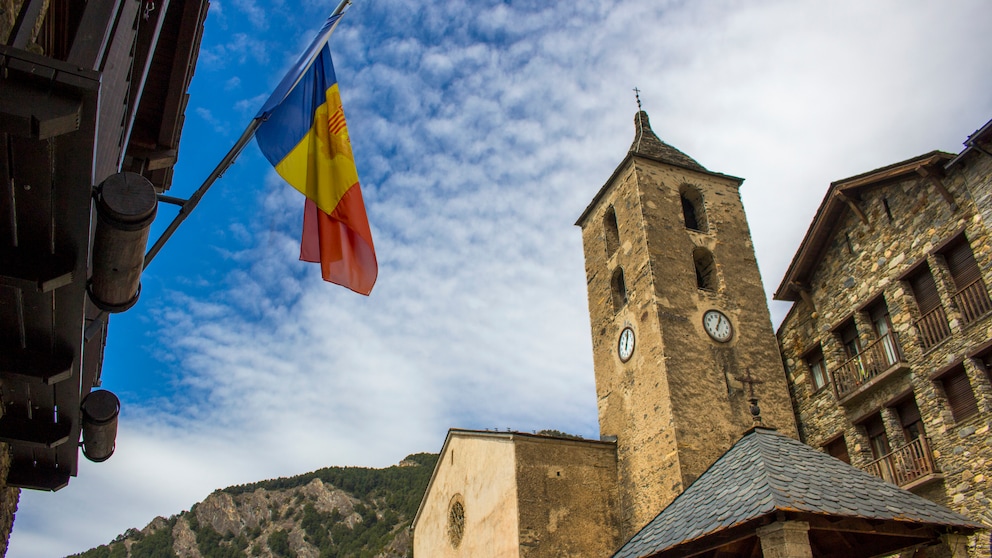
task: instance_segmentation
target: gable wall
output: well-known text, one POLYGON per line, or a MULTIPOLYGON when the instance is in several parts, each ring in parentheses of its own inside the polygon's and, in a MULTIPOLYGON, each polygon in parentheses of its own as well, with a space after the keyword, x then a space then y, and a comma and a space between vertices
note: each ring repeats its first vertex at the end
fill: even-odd
POLYGON ((414 532, 414 556, 421 558, 470 558, 480 556, 490 556, 494 558, 518 558, 518 516, 514 445, 509 436, 479 436, 452 433, 444 451, 440 457, 434 476, 425 496, 414 532), (464 508, 464 525, 462 541, 455 547, 449 535, 449 512, 454 498, 460 499, 464 508))

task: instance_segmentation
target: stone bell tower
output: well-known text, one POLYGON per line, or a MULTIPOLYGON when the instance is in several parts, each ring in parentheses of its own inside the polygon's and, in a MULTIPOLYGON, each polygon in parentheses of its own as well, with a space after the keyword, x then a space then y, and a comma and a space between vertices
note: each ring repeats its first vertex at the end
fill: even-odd
POLYGON ((740 377, 751 371, 764 425, 795 438, 796 428, 785 377, 739 191, 742 179, 707 170, 692 158, 660 140, 651 129, 646 111, 635 115, 635 137, 628 153, 577 221, 583 235, 601 436, 617 436, 621 539, 626 539, 646 524, 690 484, 754 424, 740 377))

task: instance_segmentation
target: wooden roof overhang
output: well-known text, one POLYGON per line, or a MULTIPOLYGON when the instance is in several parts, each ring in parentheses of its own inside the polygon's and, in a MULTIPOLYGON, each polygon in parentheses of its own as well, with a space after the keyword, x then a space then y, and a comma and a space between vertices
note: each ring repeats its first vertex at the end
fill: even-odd
POLYGON ((810 280, 830 243, 844 214, 850 210, 864 223, 871 227, 872 225, 858 203, 864 191, 881 185, 906 179, 910 177, 929 181, 935 185, 947 203, 956 208, 955 202, 942 183, 944 164, 953 158, 952 154, 939 151, 934 151, 910 159, 832 183, 820 205, 812 222, 783 279, 773 297, 775 300, 794 301, 805 298, 804 294, 808 288, 810 280))
POLYGON ((962 161, 970 152, 977 151, 987 156, 992 157, 992 120, 989 120, 986 124, 969 136, 964 143, 965 149, 944 166, 948 169, 962 161))
POLYGON ((643 558, 759 558, 763 556, 757 529, 777 521, 801 521, 809 524, 808 536, 813 556, 820 558, 848 558, 881 556, 920 547, 938 544, 943 534, 950 533, 970 535, 978 530, 973 527, 953 527, 910 520, 887 520, 785 511, 779 511, 714 533, 691 540, 643 558))
MULTIPOLYGON (((141 137, 149 126, 158 134, 172 123, 168 136, 177 144, 194 57, 174 56, 186 50, 196 53, 208 1, 158 2, 158 11, 147 12, 145 3, 132 0, 91 0, 85 4, 64 0, 25 0, 14 28, 0 45, 0 209, 4 225, 0 230, 0 384, 3 388, 0 439, 11 446, 12 462, 7 481, 10 486, 46 490, 62 489, 78 471, 78 450, 81 433, 80 403, 100 381, 108 319, 87 297, 93 222, 93 186, 119 171, 130 150, 122 149, 128 137, 141 137), (178 77, 183 90, 156 91, 144 86, 155 65, 143 63, 158 58, 161 51, 173 56, 159 71, 178 77), (137 122, 147 113, 157 115, 150 124, 137 122), (171 20, 175 33, 165 32, 171 20)), ((161 190, 167 186, 170 173, 155 184, 161 190)))

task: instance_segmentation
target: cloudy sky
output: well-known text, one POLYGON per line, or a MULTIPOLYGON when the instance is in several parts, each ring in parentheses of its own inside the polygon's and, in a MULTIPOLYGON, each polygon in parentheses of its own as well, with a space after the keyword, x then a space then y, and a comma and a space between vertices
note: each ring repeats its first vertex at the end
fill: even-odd
MULTIPOLYGON (((658 135, 714 171, 744 177, 743 195, 767 292, 775 289, 830 182, 936 149, 959 152, 962 140, 992 117, 992 7, 983 0, 946 2, 892 1, 462 1, 356 0, 330 41, 380 265, 378 282, 369 298, 323 282, 316 266, 297 262, 303 199, 274 173, 252 143, 145 273, 140 304, 112 320, 102 383, 123 401, 117 452, 103 465, 82 461, 78 477, 58 493, 23 492, 8 557, 58 557, 108 542, 128 528, 180 512, 216 488, 336 465, 389 466, 412 452, 439 451, 447 428, 552 429, 598 437, 580 230, 572 224, 623 157, 633 138, 636 86, 658 135)), ((190 194, 223 155, 336 3, 286 0, 213 0, 207 20, 172 195, 190 194)), ((777 323, 788 307, 774 302, 771 311, 777 323)), ((175 214, 163 206, 158 229, 175 214)))

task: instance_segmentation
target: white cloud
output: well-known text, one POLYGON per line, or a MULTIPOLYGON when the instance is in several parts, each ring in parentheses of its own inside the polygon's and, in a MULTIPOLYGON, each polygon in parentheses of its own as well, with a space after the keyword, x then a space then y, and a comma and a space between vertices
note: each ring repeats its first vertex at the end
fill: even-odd
MULTIPOLYGON (((141 306, 156 365, 164 369, 159 398, 126 397, 118 453, 104 465, 85 464, 68 488, 54 495, 25 493, 15 526, 10 556, 52 556, 107 542, 125 529, 187 508, 214 488, 333 465, 388 465, 413 452, 439 450, 447 427, 553 429, 597 436, 596 414, 581 237, 573 222, 619 162, 633 139, 633 86, 638 86, 657 134, 714 171, 745 177, 743 195, 767 292, 775 289, 829 182, 935 149, 958 151, 962 140, 992 116, 990 43, 987 4, 975 0, 946 6, 921 2, 623 2, 519 6, 497 2, 410 3, 398 1, 355 3, 336 32, 332 47, 380 263, 379 281, 368 299, 320 282, 316 267, 297 261, 302 199, 279 181, 251 146, 197 211, 205 228, 186 258, 209 266, 150 267, 141 306), (241 215, 228 209, 237 203, 252 209, 241 215)), ((232 76, 216 70, 229 60, 284 67, 240 75, 246 96, 267 90, 308 37, 293 35, 268 56, 273 37, 207 27, 214 64, 197 70, 219 88, 232 76)), ((190 107, 239 127, 258 105, 192 96, 190 107)), ((319 8, 307 5, 304 15, 270 9, 270 29, 314 29, 319 8)), ((214 143, 213 136, 185 131, 183 162, 214 143)), ((108 390, 125 374, 111 354, 105 376, 108 390)), ((108 350, 115 354, 130 350, 116 341, 113 321, 108 350)), ((183 172, 201 176, 215 159, 183 172)), ((787 307, 776 303, 772 314, 781 318, 787 307)))

